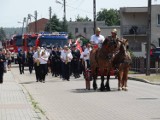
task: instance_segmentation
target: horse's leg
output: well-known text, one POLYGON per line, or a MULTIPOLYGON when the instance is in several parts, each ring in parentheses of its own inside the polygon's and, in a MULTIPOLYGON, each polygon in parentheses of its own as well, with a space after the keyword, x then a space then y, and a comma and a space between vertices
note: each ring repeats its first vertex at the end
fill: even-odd
POLYGON ((118 76, 118 89, 119 91, 122 90, 122 84, 123 72, 121 71, 119 71, 118 76))
POLYGON ((124 79, 124 84, 123 88, 126 92, 128 90, 127 87, 128 74, 128 70, 126 70, 126 72, 124 73, 124 77, 123 81, 124 79))
POLYGON ((112 90, 110 88, 109 81, 110 77, 110 73, 108 71, 107 76, 107 80, 105 86, 106 90, 108 91, 112 90))
POLYGON ((97 85, 96 81, 97 77, 97 67, 94 74, 93 72, 93 89, 96 90, 97 89, 97 85))
POLYGON ((101 76, 101 85, 100 90, 103 91, 105 90, 104 81, 104 76, 101 76))

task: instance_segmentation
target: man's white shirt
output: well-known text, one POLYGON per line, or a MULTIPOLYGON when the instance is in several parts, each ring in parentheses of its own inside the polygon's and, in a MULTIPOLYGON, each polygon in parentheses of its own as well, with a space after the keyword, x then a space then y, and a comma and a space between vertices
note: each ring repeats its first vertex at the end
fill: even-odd
POLYGON ((103 43, 103 42, 105 39, 103 35, 98 35, 100 36, 94 35, 92 35, 90 41, 90 42, 95 44, 99 44, 103 43))

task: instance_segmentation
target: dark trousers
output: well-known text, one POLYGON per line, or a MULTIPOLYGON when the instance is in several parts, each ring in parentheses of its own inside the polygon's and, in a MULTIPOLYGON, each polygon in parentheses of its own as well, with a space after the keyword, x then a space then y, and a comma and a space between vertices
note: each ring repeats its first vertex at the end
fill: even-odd
POLYGON ((36 77, 36 80, 39 81, 40 79, 40 64, 38 67, 36 62, 34 65, 36 77))
POLYGON ((0 83, 3 83, 3 73, 4 75, 3 71, 3 69, 0 73, 0 83))
POLYGON ((20 74, 24 73, 24 63, 19 63, 19 68, 20 74))
POLYGON ((45 77, 47 73, 48 69, 47 71, 47 63, 45 64, 40 64, 40 80, 45 81, 45 77))
POLYGON ((29 68, 29 72, 32 73, 33 67, 33 61, 32 63, 28 63, 29 68))
POLYGON ((70 67, 71 63, 69 61, 67 64, 63 62, 62 65, 63 63, 63 67, 62 71, 63 69, 62 73, 63 71, 63 76, 62 76, 65 80, 69 80, 70 78, 70 67))
POLYGON ((79 61, 78 60, 74 60, 71 62, 71 66, 72 72, 74 76, 75 77, 79 76, 79 61))
POLYGON ((90 68, 90 60, 86 60, 87 64, 87 68, 90 68))

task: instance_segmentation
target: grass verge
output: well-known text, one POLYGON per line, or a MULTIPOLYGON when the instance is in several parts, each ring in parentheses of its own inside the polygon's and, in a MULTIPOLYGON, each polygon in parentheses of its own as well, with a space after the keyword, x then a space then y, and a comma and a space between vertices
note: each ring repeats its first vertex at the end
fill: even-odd
POLYGON ((144 75, 137 76, 139 75, 135 76, 137 75, 133 76, 136 78, 148 80, 150 82, 160 82, 160 75, 152 75, 148 76, 144 75))
POLYGON ((28 92, 32 105, 34 108, 34 109, 38 110, 41 114, 45 115, 45 112, 39 107, 38 102, 37 103, 29 92, 28 92))

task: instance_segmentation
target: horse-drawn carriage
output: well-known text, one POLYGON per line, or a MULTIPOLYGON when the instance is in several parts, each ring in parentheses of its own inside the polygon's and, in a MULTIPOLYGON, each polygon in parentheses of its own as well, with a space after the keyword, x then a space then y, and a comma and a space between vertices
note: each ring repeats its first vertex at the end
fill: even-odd
POLYGON ((103 91, 105 90, 110 91, 110 89, 109 80, 111 75, 117 75, 118 79, 118 90, 127 90, 127 86, 128 72, 130 67, 131 61, 130 53, 127 50, 128 44, 128 40, 124 39, 118 40, 120 39, 113 40, 105 39, 105 40, 103 43, 101 48, 99 48, 93 49, 90 53, 90 68, 85 67, 84 72, 84 76, 86 83, 86 89, 90 89, 90 82, 92 79, 93 83, 93 89, 95 90, 97 89, 97 85, 96 81, 98 76, 101 76, 101 81, 100 90, 103 91), (105 77, 103 76, 107 76, 107 80, 104 86, 104 83, 105 77))

